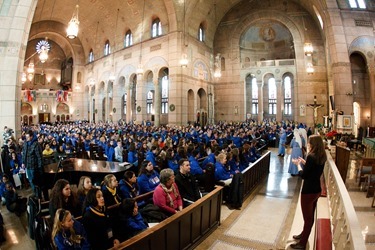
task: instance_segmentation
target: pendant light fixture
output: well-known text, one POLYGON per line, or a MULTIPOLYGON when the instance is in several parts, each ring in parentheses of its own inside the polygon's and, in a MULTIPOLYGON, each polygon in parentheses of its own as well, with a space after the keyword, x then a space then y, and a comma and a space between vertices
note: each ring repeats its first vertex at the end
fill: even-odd
POLYGON ((67 36, 69 39, 73 39, 77 37, 79 28, 79 22, 78 15, 79 5, 77 4, 73 13, 73 15, 71 19, 68 24, 67 32, 67 36))

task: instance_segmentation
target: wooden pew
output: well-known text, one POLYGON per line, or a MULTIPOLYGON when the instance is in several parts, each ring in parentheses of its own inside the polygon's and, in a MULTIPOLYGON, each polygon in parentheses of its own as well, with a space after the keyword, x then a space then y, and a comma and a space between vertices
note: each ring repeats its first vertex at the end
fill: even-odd
POLYGON ((244 198, 248 196, 251 192, 264 177, 266 177, 269 172, 270 160, 271 153, 272 152, 268 151, 259 159, 253 163, 248 167, 242 171, 244 184, 244 198))
POLYGON ((175 214, 160 223, 125 241, 120 244, 117 249, 139 250, 164 249, 176 250, 181 249, 192 249, 198 245, 202 241, 214 230, 219 226, 220 222, 222 195, 222 187, 216 186, 214 190, 191 205, 182 211, 175 214))

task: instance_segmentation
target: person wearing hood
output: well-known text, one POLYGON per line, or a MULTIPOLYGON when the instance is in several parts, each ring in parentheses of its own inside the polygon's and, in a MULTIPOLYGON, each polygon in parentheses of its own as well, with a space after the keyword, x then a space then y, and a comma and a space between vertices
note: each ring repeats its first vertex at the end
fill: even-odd
POLYGON ((291 154, 291 158, 288 171, 292 176, 297 176, 299 171, 298 170, 297 166, 294 162, 293 164, 293 159, 297 159, 301 157, 303 157, 302 146, 302 140, 298 129, 294 129, 294 137, 291 142, 290 146, 292 149, 291 154))
POLYGON ((42 166, 42 150, 38 142, 37 137, 31 129, 26 134, 26 142, 23 147, 22 154, 22 168, 25 168, 26 170, 27 177, 34 193, 37 197, 41 197, 40 189, 36 189, 36 185, 40 185, 40 182, 42 178, 43 169, 42 166))

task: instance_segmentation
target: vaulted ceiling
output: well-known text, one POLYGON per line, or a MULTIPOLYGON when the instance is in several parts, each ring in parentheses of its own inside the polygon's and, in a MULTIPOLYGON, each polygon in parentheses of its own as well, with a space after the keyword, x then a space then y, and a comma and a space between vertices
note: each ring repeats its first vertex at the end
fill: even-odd
MULTIPOLYGON (((96 47, 101 49, 107 38, 113 46, 116 37, 116 48, 122 47, 123 36, 129 28, 134 35, 133 39, 136 44, 140 39, 140 34, 144 33, 142 40, 147 39, 148 32, 153 18, 158 17, 161 21, 163 25, 163 29, 168 32, 174 32, 178 30, 182 30, 184 14, 185 9, 186 30, 191 34, 195 34, 197 28, 201 22, 206 22, 209 32, 213 32, 212 38, 221 19, 231 19, 230 15, 233 15, 235 9, 241 8, 243 13, 243 6, 249 6, 261 0, 248 0, 244 1, 236 0, 153 0, 151 1, 143 0, 53 0, 39 0, 36 7, 32 23, 32 30, 29 40, 47 36, 51 37, 51 33, 55 33, 53 25, 59 23, 61 27, 65 28, 71 18, 77 4, 79 5, 79 28, 78 41, 72 41, 71 43, 83 46, 83 53, 87 54, 90 49, 96 47), (50 23, 46 25, 40 25, 43 23, 50 23)), ((296 2, 305 8, 311 8, 313 0, 288 0, 294 2, 296 2)), ((275 0, 262 0, 262 3, 272 8, 272 2, 275 0)), ((287 9, 288 1, 282 1, 287 9)))

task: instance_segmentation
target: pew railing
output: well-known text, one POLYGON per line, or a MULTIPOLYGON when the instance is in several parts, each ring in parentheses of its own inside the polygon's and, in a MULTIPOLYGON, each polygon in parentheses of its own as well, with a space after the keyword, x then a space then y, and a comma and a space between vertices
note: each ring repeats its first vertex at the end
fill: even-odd
POLYGON ((264 177, 268 175, 269 171, 270 161, 271 152, 269 151, 268 151, 257 160, 248 167, 242 171, 244 184, 244 198, 248 196, 251 192, 264 177))
POLYGON ((127 240, 121 243, 116 249, 138 250, 165 249, 171 249, 175 250, 182 249, 193 249, 213 231, 219 226, 220 222, 222 195, 222 191, 223 187, 216 186, 214 190, 195 202, 191 205, 154 226, 127 240))
POLYGON ((336 249, 345 250, 365 250, 366 248, 362 234, 360 225, 352 202, 348 192, 334 161, 329 151, 326 151, 327 155, 327 160, 324 171, 327 189, 327 194, 331 220, 332 242, 336 249))

